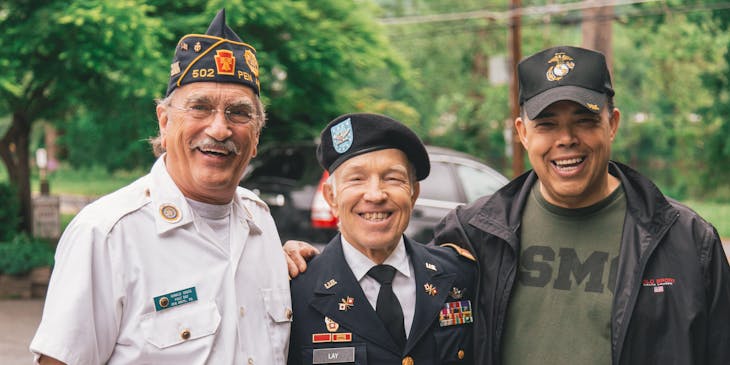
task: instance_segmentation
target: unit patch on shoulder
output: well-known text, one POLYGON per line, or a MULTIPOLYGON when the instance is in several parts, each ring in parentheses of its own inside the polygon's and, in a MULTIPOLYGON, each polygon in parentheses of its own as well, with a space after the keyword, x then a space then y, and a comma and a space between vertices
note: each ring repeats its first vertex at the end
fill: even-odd
POLYGON ((442 247, 447 247, 451 248, 456 251, 459 255, 468 259, 472 261, 476 261, 475 257, 467 250, 453 243, 446 243, 439 245, 442 247))

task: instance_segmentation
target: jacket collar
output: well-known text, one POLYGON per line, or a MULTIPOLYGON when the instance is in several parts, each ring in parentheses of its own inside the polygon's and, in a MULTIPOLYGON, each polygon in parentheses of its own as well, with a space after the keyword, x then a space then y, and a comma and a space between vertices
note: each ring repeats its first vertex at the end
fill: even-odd
MULTIPOLYGON (((537 181, 537 175, 531 170, 516 178, 492 195, 485 203, 483 207, 468 223, 478 229, 503 239, 516 249, 518 248, 518 234, 521 222, 522 212, 532 187, 537 181)), ((654 183, 626 165, 613 161, 609 161, 609 173, 617 177, 621 182, 627 198, 627 211, 643 229, 655 236, 667 229, 670 224, 675 220, 678 213, 671 205, 654 183)))
MULTIPOLYGON (((157 159, 150 172, 148 189, 152 206, 155 212, 154 217, 157 235, 163 234, 174 229, 194 222, 192 209, 184 196, 172 179, 166 168, 163 154, 157 159)), ((234 216, 248 226, 252 234, 259 234, 263 232, 255 222, 255 217, 243 202, 243 198, 252 200, 258 204, 264 204, 256 197, 251 197, 253 194, 239 187, 233 198, 234 216)))
MULTIPOLYGON (((398 355, 403 355, 390 338, 387 330, 369 303, 361 288, 344 259, 341 240, 339 233, 327 246, 317 259, 327 263, 317 277, 314 291, 308 302, 316 310, 325 316, 354 330, 357 334, 398 355), (348 306, 348 299, 353 304, 348 306)), ((409 352, 433 324, 455 279, 455 274, 444 272, 432 255, 425 248, 405 237, 404 242, 414 269, 416 288, 416 307, 413 322, 406 346, 405 352, 409 352), (428 284, 437 290, 427 291, 425 287, 428 284)))

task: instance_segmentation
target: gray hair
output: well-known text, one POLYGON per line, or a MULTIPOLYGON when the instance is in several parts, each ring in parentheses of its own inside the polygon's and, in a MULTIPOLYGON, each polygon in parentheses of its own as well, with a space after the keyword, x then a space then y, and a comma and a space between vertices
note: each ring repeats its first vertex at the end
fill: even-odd
MULTIPOLYGON (((255 98, 255 116, 252 122, 255 124, 257 134, 259 134, 265 125, 266 121, 266 115, 265 108, 258 94, 255 98)), ((162 136, 161 131, 158 130, 158 135, 154 137, 150 137, 148 141, 152 147, 155 157, 158 157, 164 153, 165 149, 162 145, 162 136)), ((169 95, 164 98, 159 99, 155 99, 156 105, 169 106, 173 96, 178 89, 174 89, 169 95)))

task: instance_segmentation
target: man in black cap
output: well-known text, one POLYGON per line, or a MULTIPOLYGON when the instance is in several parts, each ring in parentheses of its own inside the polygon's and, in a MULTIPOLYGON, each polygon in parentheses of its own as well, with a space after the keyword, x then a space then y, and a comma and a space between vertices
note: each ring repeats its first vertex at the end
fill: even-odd
POLYGON ((428 176, 430 168, 428 155, 420 139, 404 125, 386 116, 362 113, 344 115, 335 119, 323 130, 317 156, 321 165, 331 174, 323 189, 324 197, 339 220, 339 233, 319 256, 311 262, 307 271, 293 280, 291 285, 294 313, 289 364, 353 363, 362 364, 435 364, 472 363, 472 298, 474 294, 475 269, 472 257, 460 248, 426 247, 403 236, 419 191, 419 182, 428 176))
MULTIPOLYGON (((652 182, 623 164, 610 160, 611 145, 618 129, 621 114, 613 102, 614 93, 604 56, 591 50, 564 46, 544 50, 523 60, 518 67, 521 115, 514 123, 533 168, 492 195, 454 210, 436 226, 434 242, 453 242, 469 250, 477 260, 479 275, 475 309, 475 364, 730 364, 730 268, 715 228, 686 206, 664 196, 652 182)), ((302 268, 290 264, 290 275, 302 268)), ((295 254, 292 262, 304 263, 295 254)))
POLYGON ((522 114, 514 123, 533 168, 494 194, 451 212, 437 227, 435 242, 456 242, 471 252, 479 263, 481 283, 478 290, 475 330, 484 337, 475 345, 477 364, 730 364, 730 270, 715 228, 685 206, 665 197, 653 183, 627 166, 610 160, 611 148, 621 117, 613 102, 614 91, 603 54, 577 47, 553 47, 526 58, 518 66, 522 114))
POLYGON ((286 364, 292 314, 286 263, 274 223, 265 204, 252 193, 237 185, 256 149, 266 115, 260 99, 259 72, 255 49, 242 41, 225 23, 225 13, 221 9, 205 34, 189 34, 179 40, 171 67, 166 97, 156 106, 160 135, 151 141, 160 156, 149 174, 128 186, 94 202, 79 213, 65 231, 59 244, 41 324, 30 346, 40 364, 286 364))

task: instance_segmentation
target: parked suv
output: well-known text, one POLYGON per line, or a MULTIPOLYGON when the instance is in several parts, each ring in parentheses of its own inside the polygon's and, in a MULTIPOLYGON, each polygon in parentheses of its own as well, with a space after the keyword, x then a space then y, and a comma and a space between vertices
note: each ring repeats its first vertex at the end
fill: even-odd
MULTIPOLYGON (((301 240, 316 244, 326 244, 337 233, 337 220, 332 214, 322 195, 322 185, 328 176, 318 163, 315 155, 316 145, 312 143, 302 143, 271 146, 260 150, 258 155, 251 163, 240 185, 252 190, 268 204, 279 231, 282 242, 292 239, 301 240)), ((431 164, 431 174, 420 184, 420 195, 416 202, 406 235, 422 243, 430 241, 433 236, 433 229, 437 222, 456 206, 474 201, 481 196, 491 194, 508 182, 507 178, 470 155, 446 148, 427 146, 431 164)))

